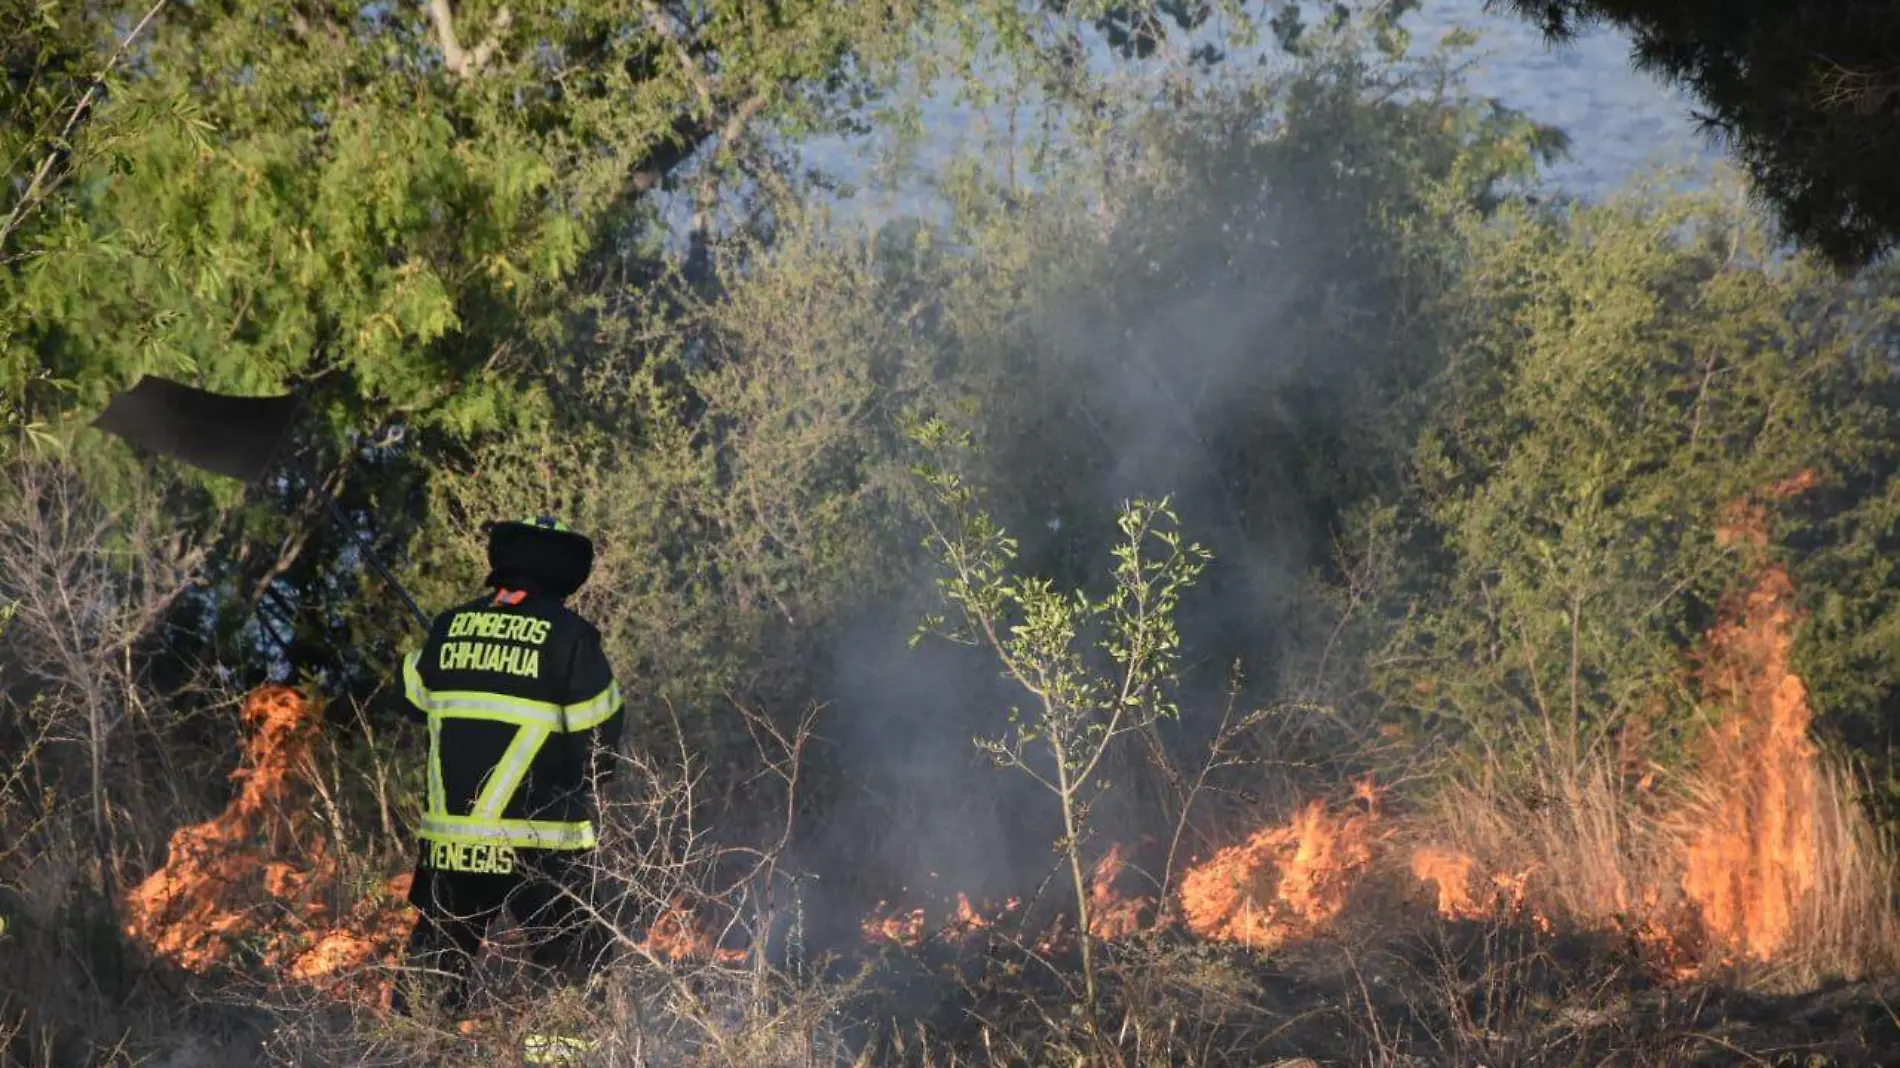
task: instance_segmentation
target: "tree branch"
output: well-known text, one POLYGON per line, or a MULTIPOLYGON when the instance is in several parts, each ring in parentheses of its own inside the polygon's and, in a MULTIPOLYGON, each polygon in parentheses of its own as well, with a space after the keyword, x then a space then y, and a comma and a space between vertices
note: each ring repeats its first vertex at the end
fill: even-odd
POLYGON ((500 37, 511 23, 511 13, 505 5, 499 9, 487 39, 472 50, 467 49, 460 43, 453 24, 453 15, 448 0, 428 0, 428 11, 437 33, 438 43, 444 54, 445 67, 458 77, 467 78, 475 76, 489 61, 498 46, 500 37))
POLYGON ((643 0, 642 8, 652 29, 671 45, 687 77, 699 98, 708 119, 717 113, 716 97, 709 79, 688 48, 684 37, 665 15, 655 0, 643 0))
POLYGON ((671 137, 657 145, 632 173, 630 185, 635 193, 646 193, 660 187, 668 175, 690 158, 714 131, 709 124, 687 116, 682 116, 673 123, 671 137))
MULTIPOLYGON (((650 25, 672 48, 705 113, 704 121, 711 122, 719 115, 720 109, 718 89, 692 52, 685 37, 661 9, 656 0, 643 0, 642 6, 650 25)), ((767 95, 761 91, 753 94, 731 111, 720 127, 719 136, 723 145, 732 146, 743 136, 746 126, 767 104, 767 95)))
POLYGON ((96 75, 63 124, 53 149, 39 165, 23 193, 0 227, 0 254, 4 254, 7 242, 11 235, 23 222, 27 214, 57 185, 58 178, 48 181, 59 161, 70 153, 72 138, 93 107, 108 75, 117 67, 136 40, 164 7, 169 0, 157 0, 121 42, 106 64, 96 75))

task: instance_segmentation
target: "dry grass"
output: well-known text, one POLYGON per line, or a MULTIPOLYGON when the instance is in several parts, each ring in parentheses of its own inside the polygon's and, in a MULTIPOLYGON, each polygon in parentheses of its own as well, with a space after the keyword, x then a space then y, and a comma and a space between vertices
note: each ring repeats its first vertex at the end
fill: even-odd
POLYGON ((1860 803, 1854 778, 1841 761, 1816 756, 1794 790, 1768 791, 1755 780, 1775 772, 1776 763, 1756 753, 1738 779, 1735 765, 1691 769, 1665 781, 1634 781, 1606 756, 1539 760, 1520 782, 1466 781, 1447 789, 1424 819, 1423 837, 1475 859, 1474 869, 1520 899, 1538 921, 1563 929, 1606 933, 1633 940, 1663 976, 1713 978, 1768 992, 1810 990, 1830 981, 1891 974, 1900 964, 1900 911, 1894 899, 1900 873, 1892 843, 1871 824, 1860 803), (1793 846, 1771 848, 1761 827, 1771 822, 1787 831, 1778 837, 1793 846), (1764 795, 1786 811, 1763 811, 1764 795))
MULTIPOLYGON (((1606 939, 1570 938, 1505 915, 1482 923, 1416 924, 1385 913, 1360 917, 1353 941, 1320 935, 1269 954, 1200 942, 1177 931, 1119 941, 1106 948, 1101 1030, 1089 1030, 1075 1014, 1074 963, 1061 950, 977 942, 949 953, 922 947, 840 970, 788 968, 772 957, 684 958, 655 943, 642 924, 656 909, 685 901, 717 932, 730 925, 736 945, 783 926, 785 905, 774 842, 738 848, 707 832, 691 766, 633 762, 625 798, 614 811, 616 848, 602 858, 619 882, 636 887, 624 910, 604 914, 620 941, 618 959, 589 990, 531 990, 505 967, 489 969, 481 1032, 470 1037, 449 1020, 395 1021, 308 991, 254 999, 247 1010, 265 1039, 169 1044, 189 1052, 155 1062, 180 1067, 246 1061, 295 1066, 486 1062, 511 1066, 526 1034, 551 1030, 588 1036, 605 1062, 655 1068, 988 1068, 1054 1064, 1091 1068, 1256 1068, 1310 1056, 1322 1064, 1501 1066, 1755 1064, 1819 1041, 1835 1023, 1798 1025, 1796 1035, 1738 1030, 1727 1020, 1739 1011, 1772 1021, 1789 1012, 1781 1001, 1734 1005, 1691 985, 1672 995, 1642 994, 1606 939)), ((1663 790, 1639 790, 1601 763, 1543 766, 1526 789, 1468 784, 1447 795, 1445 807, 1405 821, 1410 835, 1435 834, 1478 857, 1484 870, 1534 870, 1529 899, 1536 910, 1574 926, 1616 930, 1619 905, 1644 885, 1679 878, 1680 830, 1664 813, 1663 790)), ((1836 862, 1815 873, 1811 911, 1776 978, 1757 969, 1751 982, 1819 974, 1821 961, 1878 960, 1871 950, 1894 923, 1878 887, 1889 862, 1854 807, 1845 779, 1835 775, 1811 794, 1823 852, 1836 862)), ((135 1063, 102 1040, 85 1053, 23 1033, 13 1039, 19 1064, 135 1063)), ((798 734, 761 738, 787 804, 795 795, 798 734)), ((241 1001, 251 994, 224 976, 189 987, 191 1000, 241 1001)), ((142 1051, 167 1047, 156 1029, 141 1036, 142 1051)), ((1864 1019, 1841 1035, 1869 1033, 1864 1019)))
MULTIPOLYGON (((630 759, 613 798, 601 873, 626 891, 594 916, 611 931, 616 957, 585 990, 534 987, 504 958, 485 970, 476 1035, 443 1018, 399 1021, 237 959, 231 974, 171 975, 130 953, 112 916, 88 905, 118 872, 141 875, 140 843, 162 842, 184 820, 186 789, 124 782, 102 814, 85 790, 107 766, 157 784, 205 782, 228 768, 228 754, 166 750, 164 773, 106 758, 133 750, 132 730, 164 738, 163 701, 107 658, 62 665, 66 676, 97 670, 102 680, 50 679, 38 704, 0 703, 0 726, 31 743, 0 783, 0 902, 13 924, 0 945, 0 975, 17 997, 0 996, 0 1064, 307 1065, 514 1062, 526 1034, 552 1030, 591 1038, 604 1062, 654 1068, 1008 1068, 1256 1068, 1310 1056, 1325 1064, 1503 1066, 1758 1064, 1822 1050, 1842 1063, 1900 1041, 1900 1021, 1871 989, 1776 1000, 1733 993, 1809 990, 1832 978, 1891 975, 1900 968, 1895 853, 1863 816, 1845 766, 1814 752, 1784 720, 1801 702, 1759 703, 1759 729, 1717 738, 1697 766, 1644 782, 1611 757, 1548 744, 1521 780, 1465 779, 1435 794, 1435 808, 1407 812, 1403 788, 1378 803, 1343 802, 1356 831, 1316 817, 1293 823, 1300 849, 1267 850, 1258 885, 1326 896, 1314 922, 1268 949, 1210 944, 1179 927, 1104 943, 1099 1025, 1081 1016, 1076 954, 1031 927, 918 948, 862 947, 836 968, 785 953, 804 922, 783 859, 796 831, 809 718, 789 729, 747 712, 757 772, 742 833, 729 825, 731 800, 704 797, 700 767, 676 728, 677 751, 630 759), (1350 832, 1375 849, 1428 845, 1469 860, 1470 889, 1518 908, 1469 909, 1451 922, 1399 908, 1400 894, 1334 900, 1348 883, 1404 882, 1406 865, 1364 865, 1322 845, 1350 832), (1342 877, 1289 883, 1290 855, 1342 877), (661 939, 651 921, 669 911, 693 921, 661 939), (1671 991, 1651 990, 1653 975, 1692 965, 1671 991), (1772 933, 1766 959, 1748 958, 1749 932, 1772 933), (126 853, 100 865, 102 837, 126 853), (132 966, 108 977, 97 965, 115 958, 132 966), (1629 967, 1631 942, 1649 974, 1629 967)), ((1335 737, 1303 739, 1305 718, 1242 717, 1220 735, 1168 811, 1164 893, 1178 898, 1192 847, 1238 841, 1271 825, 1225 826, 1239 806, 1216 803, 1242 786, 1299 810, 1316 784, 1237 753, 1358 752, 1335 737)), ((353 766, 325 751, 296 766, 332 862, 364 887, 396 872, 394 766, 379 751, 353 766)), ((67 585, 111 597, 106 572, 66 569, 67 585)), ((47 642, 63 633, 46 613, 21 620, 47 642)))
POLYGON ((1429 836, 1476 858, 1480 871, 1535 885, 1539 907, 1564 919, 1587 926, 1606 924, 1630 912, 1645 893, 1670 884, 1671 854, 1650 796, 1631 788, 1608 759, 1588 759, 1574 762, 1538 761, 1523 779, 1506 785, 1493 778, 1457 783, 1446 790, 1426 820, 1429 836))
POLYGON ((1872 825, 1860 800, 1864 786, 1844 761, 1825 757, 1819 763, 1806 801, 1813 840, 1809 856, 1814 862, 1804 898, 1794 906, 1788 937, 1773 960, 1757 967, 1756 983, 1776 989, 1808 990, 1829 982, 1892 974, 1900 968, 1900 910, 1894 897, 1900 886, 1900 869, 1891 837, 1872 825))

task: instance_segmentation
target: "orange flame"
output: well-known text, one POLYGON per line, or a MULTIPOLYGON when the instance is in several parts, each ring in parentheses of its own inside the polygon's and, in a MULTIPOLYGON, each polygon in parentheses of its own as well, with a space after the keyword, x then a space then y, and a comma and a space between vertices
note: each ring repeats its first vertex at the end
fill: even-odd
POLYGON ((922 908, 914 908, 907 912, 883 911, 889 906, 881 901, 877 908, 860 926, 866 941, 880 941, 909 946, 919 945, 924 940, 925 912, 922 908))
POLYGON ((265 940, 263 959, 301 981, 327 980, 378 958, 394 958, 413 923, 405 902, 407 876, 390 883, 386 900, 362 902, 345 917, 334 918, 324 900, 337 881, 337 866, 324 848, 325 838, 309 825, 311 791, 305 776, 314 741, 317 709, 290 687, 265 687, 248 696, 241 718, 250 733, 241 763, 231 777, 240 783, 238 795, 215 819, 176 831, 171 840, 167 864, 127 893, 127 934, 155 956, 199 973, 226 961, 239 941, 261 935, 265 940))
MULTIPOLYGON (((1707 643, 1701 669, 1705 693, 1728 710, 1706 739, 1699 779, 1705 784, 1691 811, 1682 889, 1697 908, 1709 936, 1732 953, 1761 962, 1772 958, 1790 941, 1800 904, 1814 888, 1821 863, 1817 822, 1818 750, 1808 737, 1813 716, 1804 682, 1791 668, 1794 629, 1799 622, 1792 579, 1781 565, 1763 561, 1757 583, 1727 607, 1707 643)), ((1720 533, 1726 543, 1744 542, 1758 551, 1769 543, 1769 522, 1763 505, 1753 502, 1734 509, 1720 533)), ((1806 473, 1769 488, 1766 496, 1781 497, 1803 492, 1815 483, 1806 473)))
POLYGON ((1477 919, 1489 914, 1490 909, 1478 903, 1472 892, 1477 869, 1477 860, 1467 853, 1438 846, 1427 846, 1416 850, 1411 859, 1410 869, 1415 878, 1436 888, 1438 913, 1451 919, 1477 919))
POLYGON ((382 902, 372 898, 360 903, 343 925, 322 934, 314 944, 290 961, 287 972, 299 982, 314 983, 327 978, 356 973, 378 963, 392 963, 414 925, 414 915, 405 905, 413 876, 406 872, 387 883, 382 902))
MULTIPOLYGON (((1659 973, 1678 980, 1692 978, 1706 966, 1738 960, 1770 961, 1790 947, 1803 905, 1816 889, 1822 865, 1819 749, 1809 737, 1813 716, 1804 681, 1792 669, 1794 634, 1799 620, 1791 575, 1763 553, 1771 541, 1770 515, 1764 501, 1803 493, 1817 483, 1810 472, 1777 483, 1728 509, 1717 532, 1721 544, 1742 546, 1756 558, 1757 580, 1726 605, 1699 654, 1702 696, 1726 713, 1704 736, 1701 762, 1688 778, 1688 801, 1675 811, 1668 843, 1676 857, 1682 901, 1671 903, 1662 887, 1647 887, 1637 902, 1618 892, 1618 923, 1659 973)), ((1429 845, 1411 857, 1414 877, 1437 888, 1439 913, 1452 918, 1475 918, 1525 906, 1525 875, 1492 877, 1509 898, 1488 904, 1473 898, 1479 868, 1474 858, 1455 850, 1429 845)), ((1644 769, 1636 791, 1647 796, 1655 786, 1656 768, 1629 760, 1644 769)))
POLYGON ((1241 844, 1223 849, 1212 858, 1188 871, 1182 880, 1181 903, 1189 928, 1201 937, 1270 949, 1297 935, 1317 931, 1332 921, 1344 907, 1353 880, 1372 860, 1371 824, 1375 817, 1371 812, 1341 817, 1329 812, 1323 801, 1311 802, 1286 826, 1263 829, 1241 844))
POLYGON ((1529 884, 1534 868, 1528 867, 1518 871, 1502 871, 1484 875, 1477 859, 1464 851, 1440 845, 1426 845, 1415 850, 1410 857, 1409 869, 1416 880, 1436 889, 1438 914, 1452 920, 1476 920, 1503 917, 1528 917, 1532 923, 1549 934, 1555 926, 1545 913, 1530 907, 1529 884), (1488 884, 1489 897, 1482 897, 1480 888, 1488 884))
POLYGON ((748 955, 744 950, 719 947, 713 935, 697 922, 691 910, 683 903, 677 900, 664 911, 650 928, 641 945, 656 957, 673 962, 696 961, 715 961, 726 964, 743 963, 748 955))
POLYGON ((1125 895, 1117 890, 1115 884, 1126 868, 1122 846, 1118 843, 1112 846, 1095 867, 1090 889, 1090 933, 1098 939, 1118 939, 1134 934, 1142 928, 1141 913, 1152 904, 1151 898, 1125 895))
POLYGON ((966 894, 961 893, 957 894, 957 907, 952 924, 954 930, 964 933, 971 933, 988 929, 992 926, 992 922, 975 908, 969 900, 966 894))

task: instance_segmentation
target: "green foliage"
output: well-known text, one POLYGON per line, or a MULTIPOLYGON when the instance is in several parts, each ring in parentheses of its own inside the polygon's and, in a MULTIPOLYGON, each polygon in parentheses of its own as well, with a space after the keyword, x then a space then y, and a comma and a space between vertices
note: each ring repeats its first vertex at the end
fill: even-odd
POLYGON ((1019 770, 1052 796, 1061 811, 1065 835, 1056 845, 1068 860, 1083 952, 1085 1017, 1093 1027, 1097 993, 1091 946, 1090 893, 1081 856, 1090 811, 1108 785, 1095 778, 1118 739, 1180 716, 1168 687, 1175 681, 1180 643, 1175 617, 1182 593, 1198 579, 1212 555, 1198 545, 1182 543, 1169 502, 1132 501, 1122 508, 1110 591, 1096 599, 1083 590, 1064 592, 1046 577, 1017 574, 1017 543, 983 510, 977 489, 947 465, 971 443, 940 420, 924 420, 911 429, 912 440, 927 454, 916 473, 928 490, 929 545, 945 573, 938 583, 956 618, 930 617, 924 625, 959 643, 980 648, 1000 662, 1004 676, 1029 696, 1031 711, 1012 706, 1004 732, 974 740, 1001 767, 1019 770))
POLYGON ((845 3, 721 4, 702 12, 658 6, 628 34, 619 6, 436 4, 253 10, 245 3, 170 9, 153 28, 139 76, 117 86, 102 113, 137 129, 137 136, 76 170, 71 198, 46 208, 30 247, 65 255, 35 257, 16 281, 26 335, 12 340, 7 360, 15 388, 34 366, 51 366, 79 385, 79 401, 90 406, 140 371, 176 374, 242 393, 299 385, 320 400, 335 433, 392 414, 463 437, 518 424, 541 407, 521 394, 520 379, 559 337, 568 281, 612 221, 741 107, 767 117, 791 105, 801 82, 828 76, 849 52, 891 24, 845 3))
MULTIPOLYGON (((1001 660, 1004 673, 1035 698, 1038 708, 1032 719, 1012 709, 1008 737, 978 739, 978 746, 1006 765, 1020 768, 1065 796, 1085 788, 1113 737, 1180 714, 1164 688, 1174 677, 1181 642, 1174 621, 1182 592, 1196 581, 1212 555, 1198 545, 1182 545, 1170 502, 1133 501, 1122 509, 1111 592, 1096 600, 1085 591, 1062 592, 1048 578, 1016 576, 1017 544, 980 505, 977 492, 963 476, 926 462, 917 471, 940 514, 930 517, 930 546, 948 574, 939 581, 943 597, 958 611, 955 624, 934 615, 926 626, 961 644, 985 647, 1001 660), (1038 743, 1049 748, 1061 787, 1027 764, 1026 747, 1038 743), (1091 647, 1119 667, 1105 675, 1089 663, 1091 647), (1099 627, 1100 636, 1083 643, 1099 627)), ((930 454, 968 445, 945 424, 932 419, 913 428, 913 440, 930 454)))
MULTIPOLYGON (((132 32, 114 40, 111 54, 98 53, 102 28, 95 10, 67 11, 50 0, 10 0, 0 6, 0 60, 7 76, 0 84, 0 153, 8 162, 9 198, 0 209, 0 264, 9 280, 35 260, 61 254, 58 249, 21 249, 15 235, 33 235, 41 207, 57 195, 74 169, 100 157, 135 131, 122 116, 101 120, 97 114, 109 77, 114 77, 132 39, 149 26, 149 19, 132 23, 132 32)), ((28 394, 57 395, 70 392, 73 385, 46 368, 13 367, 0 386, 0 462, 11 462, 23 446, 43 451, 58 445, 50 422, 26 403, 28 394)), ((0 286, 0 336, 11 339, 27 327, 31 314, 16 285, 0 286)))
MULTIPOLYGON (((334 496, 393 553, 427 522, 416 507, 436 465, 461 465, 491 444, 557 424, 576 381, 612 372, 615 311, 661 273, 655 235, 662 189, 688 186, 702 205, 724 198, 741 218, 764 213, 740 188, 788 189, 763 146, 770 137, 850 121, 944 27, 988 37, 1017 70, 1042 69, 1053 48, 1097 13, 1027 15, 1028 5, 884 4, 845 0, 643 4, 631 19, 623 5, 431 0, 427 3, 94 5, 69 13, 21 0, 7 41, 20 107, 6 127, 19 179, 86 93, 83 145, 59 155, 57 188, 46 187, 8 243, 19 257, 0 285, 8 329, 0 355, 0 406, 10 431, 29 430, 42 445, 68 441, 81 419, 144 372, 241 394, 292 390, 311 400, 319 419, 296 444, 287 484, 246 495, 215 480, 173 500, 179 524, 226 545, 214 583, 239 619, 270 598, 337 608, 300 621, 284 655, 304 655, 366 622, 339 602, 364 592, 321 519, 323 498, 334 496), (112 67, 125 27, 137 23, 136 60, 112 67), (397 448, 376 445, 394 428, 406 432, 397 448)), ((109 471, 122 448, 79 437, 109 471)))
POLYGON ((727 250, 752 268, 717 300, 703 300, 671 281, 613 319, 615 348, 573 397, 577 418, 556 428, 521 434, 476 453, 468 465, 441 469, 430 484, 429 524, 413 569, 419 595, 438 605, 468 595, 482 576, 481 520, 522 510, 559 514, 599 542, 595 577, 574 602, 601 629, 649 730, 667 732, 666 708, 677 710, 695 743, 721 751, 747 742, 730 700, 754 701, 790 716, 811 700, 826 644, 851 613, 886 596, 908 571, 911 543, 898 501, 905 490, 893 412, 917 395, 930 370, 924 339, 910 328, 916 294, 888 278, 879 251, 834 240, 818 228, 786 227, 768 258, 748 244, 727 250))
MULTIPOLYGON (((1110 497, 1161 500, 1235 548, 1188 617, 1245 580, 1244 562, 1323 543, 1330 517, 1395 479, 1420 398, 1408 392, 1435 366, 1434 334, 1422 296, 1456 266, 1451 244, 1460 211, 1489 211, 1513 178, 1528 174, 1549 138, 1520 117, 1429 95, 1391 104, 1442 74, 1440 59, 1398 69, 1327 51, 1314 39, 1315 58, 1284 79, 1150 107, 1104 182, 1102 160, 1074 159, 1036 193, 972 183, 953 226, 888 226, 866 242, 814 214, 786 212, 772 241, 716 244, 722 287, 714 297, 667 278, 636 294, 597 294, 583 306, 596 331, 589 363, 561 385, 556 423, 511 434, 433 471, 407 577, 431 606, 469 595, 482 573, 480 520, 532 508, 561 514, 600 539, 598 576, 577 602, 602 628, 651 731, 665 730, 669 707, 699 743, 729 753, 747 743, 728 702, 737 698, 786 715, 828 698, 824 673, 848 620, 899 602, 920 565, 896 413, 914 407, 982 435, 986 454, 972 473, 1001 523, 1028 531, 1022 566, 1066 588, 1119 566, 1110 497), (1134 453, 1159 462, 1148 484, 1113 484, 1115 469, 1134 453), (1163 383, 1132 408, 1122 380, 1146 367, 1163 383), (1173 331, 1248 308, 1220 337, 1173 331), (1053 510, 1063 532, 1040 535, 1053 510)), ((1249 609, 1242 625, 1208 627, 1207 659, 1244 659, 1264 687, 1275 679, 1264 642, 1294 643, 1286 602, 1249 609)))
POLYGON ((328 529, 323 503, 333 497, 394 557, 424 521, 416 508, 431 470, 514 434, 539 434, 563 401, 549 387, 589 371, 592 298, 651 273, 655 250, 644 246, 662 187, 689 171, 703 186, 754 160, 758 129, 820 121, 841 103, 876 92, 928 8, 845 2, 645 4, 631 21, 623 5, 467 2, 264 5, 233 2, 159 5, 124 63, 87 102, 78 151, 66 151, 55 136, 145 6, 104 4, 8 25, 15 97, 5 131, 19 188, 44 158, 58 158, 57 176, 8 235, 9 269, 0 279, 0 405, 9 453, 23 443, 69 445, 104 492, 123 482, 128 450, 78 429, 112 392, 151 372, 242 395, 292 390, 310 401, 317 417, 293 442, 285 483, 249 491, 184 472, 193 488, 166 501, 177 526, 221 547, 206 582, 223 599, 221 632, 177 631, 225 655, 254 656, 245 623, 265 607, 285 637, 280 656, 340 663, 345 681, 364 667, 345 635, 381 626, 383 599, 354 578, 345 542, 328 529))
POLYGON ((1118 140, 1100 151, 1050 163, 1055 175, 1033 192, 974 180, 958 188, 960 213, 940 255, 970 257, 984 266, 941 288, 946 319, 958 323, 947 376, 973 409, 967 425, 984 440, 982 480, 999 521, 1022 533, 1029 567, 1073 583, 1105 566, 1115 500, 1169 496, 1224 560, 1221 577, 1188 613, 1206 619, 1206 602, 1241 598, 1196 641, 1205 663, 1244 661, 1264 687, 1296 649, 1285 620, 1302 609, 1295 582, 1267 572, 1331 571, 1328 544, 1352 509, 1375 494, 1396 494, 1443 350, 1432 301, 1462 268, 1458 218, 1492 211, 1562 143, 1524 117, 1461 97, 1447 72, 1456 52, 1403 61, 1363 54, 1360 33, 1311 34, 1307 57, 1282 74, 1174 94, 1164 102, 1116 99, 1118 140))
POLYGON ((1380 662, 1381 693, 1431 727, 1495 753, 1533 723, 1586 745, 1637 719, 1665 736, 1695 711, 1698 695, 1684 673, 1686 652, 1699 642, 1747 562, 1720 532, 1729 508, 1805 471, 1853 497, 1871 492, 1871 512, 1891 489, 1864 484, 1868 468, 1890 465, 1887 347, 1865 341, 1892 332, 1892 299, 1772 258, 1775 248, 1754 222, 1711 197, 1636 199, 1564 213, 1515 208, 1468 229, 1469 267, 1446 303, 1456 345, 1416 451, 1406 568, 1413 584, 1402 603, 1409 616, 1380 662))

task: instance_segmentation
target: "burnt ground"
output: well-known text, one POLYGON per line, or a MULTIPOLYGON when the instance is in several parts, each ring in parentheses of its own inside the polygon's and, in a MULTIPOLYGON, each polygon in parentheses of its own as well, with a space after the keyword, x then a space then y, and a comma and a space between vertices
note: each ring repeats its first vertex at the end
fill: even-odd
MULTIPOLYGON (((1634 947, 1606 937, 1548 934, 1528 925, 1444 922, 1432 918, 1395 930, 1345 932, 1265 953, 1162 933, 1110 945, 1103 962, 1098 1030, 1130 1065, 1262 1067, 1305 1058, 1322 1065, 1501 1066, 1870 1066, 1900 1065, 1900 980, 1831 983, 1802 993, 1772 994, 1773 975, 1729 975, 1698 983, 1664 983, 1634 947)), ((1073 949, 1041 953, 988 934, 882 950, 874 980, 853 1006, 862 1045, 882 1065, 922 1065, 925 1047, 941 1059, 948 1049, 979 1065, 1058 1064, 1061 1053, 1084 1045, 1080 1023, 1052 1008, 1078 1002, 1080 961, 1073 949)))
MULTIPOLYGON (((825 1032, 837 1054, 741 1058, 745 1068, 1049 1068, 1271 1068, 1282 1065, 1490 1068, 1754 1066, 1837 1068, 1900 1065, 1900 980, 1831 983, 1796 993, 1772 993, 1777 976, 1734 974, 1699 983, 1665 983, 1637 946, 1612 937, 1546 932, 1526 923, 1449 922, 1416 907, 1337 924, 1326 934, 1266 952, 1204 942, 1173 927, 1102 945, 1097 1040, 1091 1043, 1081 1014, 1080 956, 1074 944, 1031 946, 1001 923, 991 930, 935 936, 916 946, 862 944, 763 985, 741 971, 674 976, 638 973, 634 980, 662 1015, 666 990, 692 985, 751 1042, 801 1013, 791 1006, 802 996, 825 1007, 811 1030, 825 1032), (769 988, 777 1004, 761 1004, 756 993, 769 988)), ((422 1055, 378 1014, 281 1006, 279 1011, 240 1010, 229 976, 200 981, 201 1007, 185 1025, 196 1045, 149 1062, 169 1068, 254 1064, 467 1064, 473 1050, 422 1055)), ((649 1014, 647 1024, 682 1035, 650 1068, 733 1068, 709 1045, 649 1014)), ((590 1012, 603 1036, 615 1026, 590 1012)))

